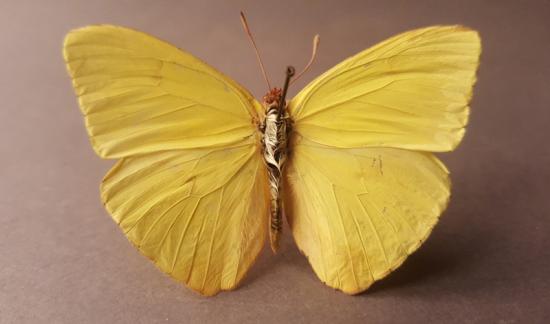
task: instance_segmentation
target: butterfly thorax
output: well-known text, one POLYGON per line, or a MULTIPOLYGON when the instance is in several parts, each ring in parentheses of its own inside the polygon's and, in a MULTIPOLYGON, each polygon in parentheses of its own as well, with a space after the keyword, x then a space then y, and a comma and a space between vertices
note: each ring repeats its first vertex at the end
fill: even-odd
POLYGON ((281 90, 275 87, 264 97, 263 104, 266 110, 265 120, 260 127, 263 135, 262 138, 264 160, 266 164, 269 178, 270 200, 270 241, 272 250, 276 252, 278 248, 279 238, 282 228, 282 214, 281 185, 282 174, 287 154, 287 139, 290 128, 289 119, 285 109, 280 110, 281 90))

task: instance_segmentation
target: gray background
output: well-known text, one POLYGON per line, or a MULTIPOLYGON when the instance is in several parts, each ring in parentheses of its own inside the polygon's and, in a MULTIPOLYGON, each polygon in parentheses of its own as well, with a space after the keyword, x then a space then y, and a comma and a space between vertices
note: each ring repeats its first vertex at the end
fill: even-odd
POLYGON ((200 1, 0 1, 0 323, 244 323, 248 322, 299 323, 366 323, 440 322, 451 323, 540 323, 548 319, 550 258, 549 248, 550 112, 550 1, 200 1), (69 29, 93 23, 111 23, 136 28, 164 39, 200 57, 246 86, 258 97, 266 91, 253 54, 242 31, 237 13, 245 9, 273 81, 280 84, 286 64, 293 64, 300 68, 308 60, 312 35, 321 34, 320 57, 310 73, 291 90, 290 96, 315 76, 346 57, 401 31, 426 25, 460 23, 479 30, 483 40, 482 62, 474 97, 471 119, 465 140, 455 152, 441 156, 451 170, 454 186, 452 203, 427 243, 394 273, 362 295, 351 297, 324 286, 316 277, 286 231, 281 253, 274 256, 266 249, 240 289, 210 298, 201 297, 165 276, 131 246, 100 205, 98 182, 113 162, 100 160, 92 152, 61 56, 62 37, 69 29))

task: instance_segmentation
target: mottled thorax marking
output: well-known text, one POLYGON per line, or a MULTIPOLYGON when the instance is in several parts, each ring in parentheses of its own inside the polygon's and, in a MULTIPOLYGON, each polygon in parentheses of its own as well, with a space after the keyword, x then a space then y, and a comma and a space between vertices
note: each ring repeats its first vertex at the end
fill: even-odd
POLYGON ((281 181, 287 154, 287 137, 289 128, 288 119, 285 108, 282 113, 279 111, 280 107, 281 93, 280 89, 274 88, 264 99, 264 104, 266 111, 265 121, 262 125, 263 139, 263 153, 269 177, 270 195, 270 243, 272 251, 276 253, 279 246, 279 239, 282 228, 282 218, 281 181))

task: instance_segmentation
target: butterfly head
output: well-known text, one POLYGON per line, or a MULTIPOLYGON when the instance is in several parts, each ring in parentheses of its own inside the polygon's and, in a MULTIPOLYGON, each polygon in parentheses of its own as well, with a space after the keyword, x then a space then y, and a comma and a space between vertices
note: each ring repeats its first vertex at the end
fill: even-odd
POLYGON ((284 85, 283 89, 276 87, 269 89, 268 93, 263 97, 263 104, 266 109, 266 113, 270 109, 275 109, 278 111, 278 115, 283 116, 286 105, 286 96, 289 85, 291 78, 295 75, 295 70, 293 66, 288 66, 286 72, 286 76, 284 85))
POLYGON ((270 89, 268 93, 263 96, 263 102, 266 107, 273 105, 278 105, 281 98, 282 93, 282 89, 277 87, 273 87, 275 88, 270 89))

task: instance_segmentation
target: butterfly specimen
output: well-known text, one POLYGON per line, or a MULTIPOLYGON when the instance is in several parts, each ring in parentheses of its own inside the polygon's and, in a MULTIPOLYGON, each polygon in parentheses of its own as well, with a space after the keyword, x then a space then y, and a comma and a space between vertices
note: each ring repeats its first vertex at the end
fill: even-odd
MULTIPOLYGON (((329 286, 350 294, 360 293, 396 268, 425 241, 448 203, 450 192, 449 171, 431 152, 452 151, 463 138, 481 47, 476 31, 460 26, 434 26, 402 33, 346 59, 314 80, 289 101, 285 100, 288 87, 295 80, 293 67, 287 68, 284 88, 272 87, 267 76, 268 92, 260 102, 233 80, 188 53, 144 33, 117 26, 99 25, 73 30, 65 38, 63 53, 79 102, 92 146, 100 157, 119 160, 103 179, 100 190, 104 205, 130 241, 162 270, 201 294, 210 295, 237 287, 269 238, 273 251, 277 251, 283 216, 287 220, 296 244, 308 260, 319 279, 329 286)), ((259 58, 259 53, 242 14, 242 21, 259 58)), ((304 71, 312 64, 319 41, 316 36, 312 58, 304 71)))

